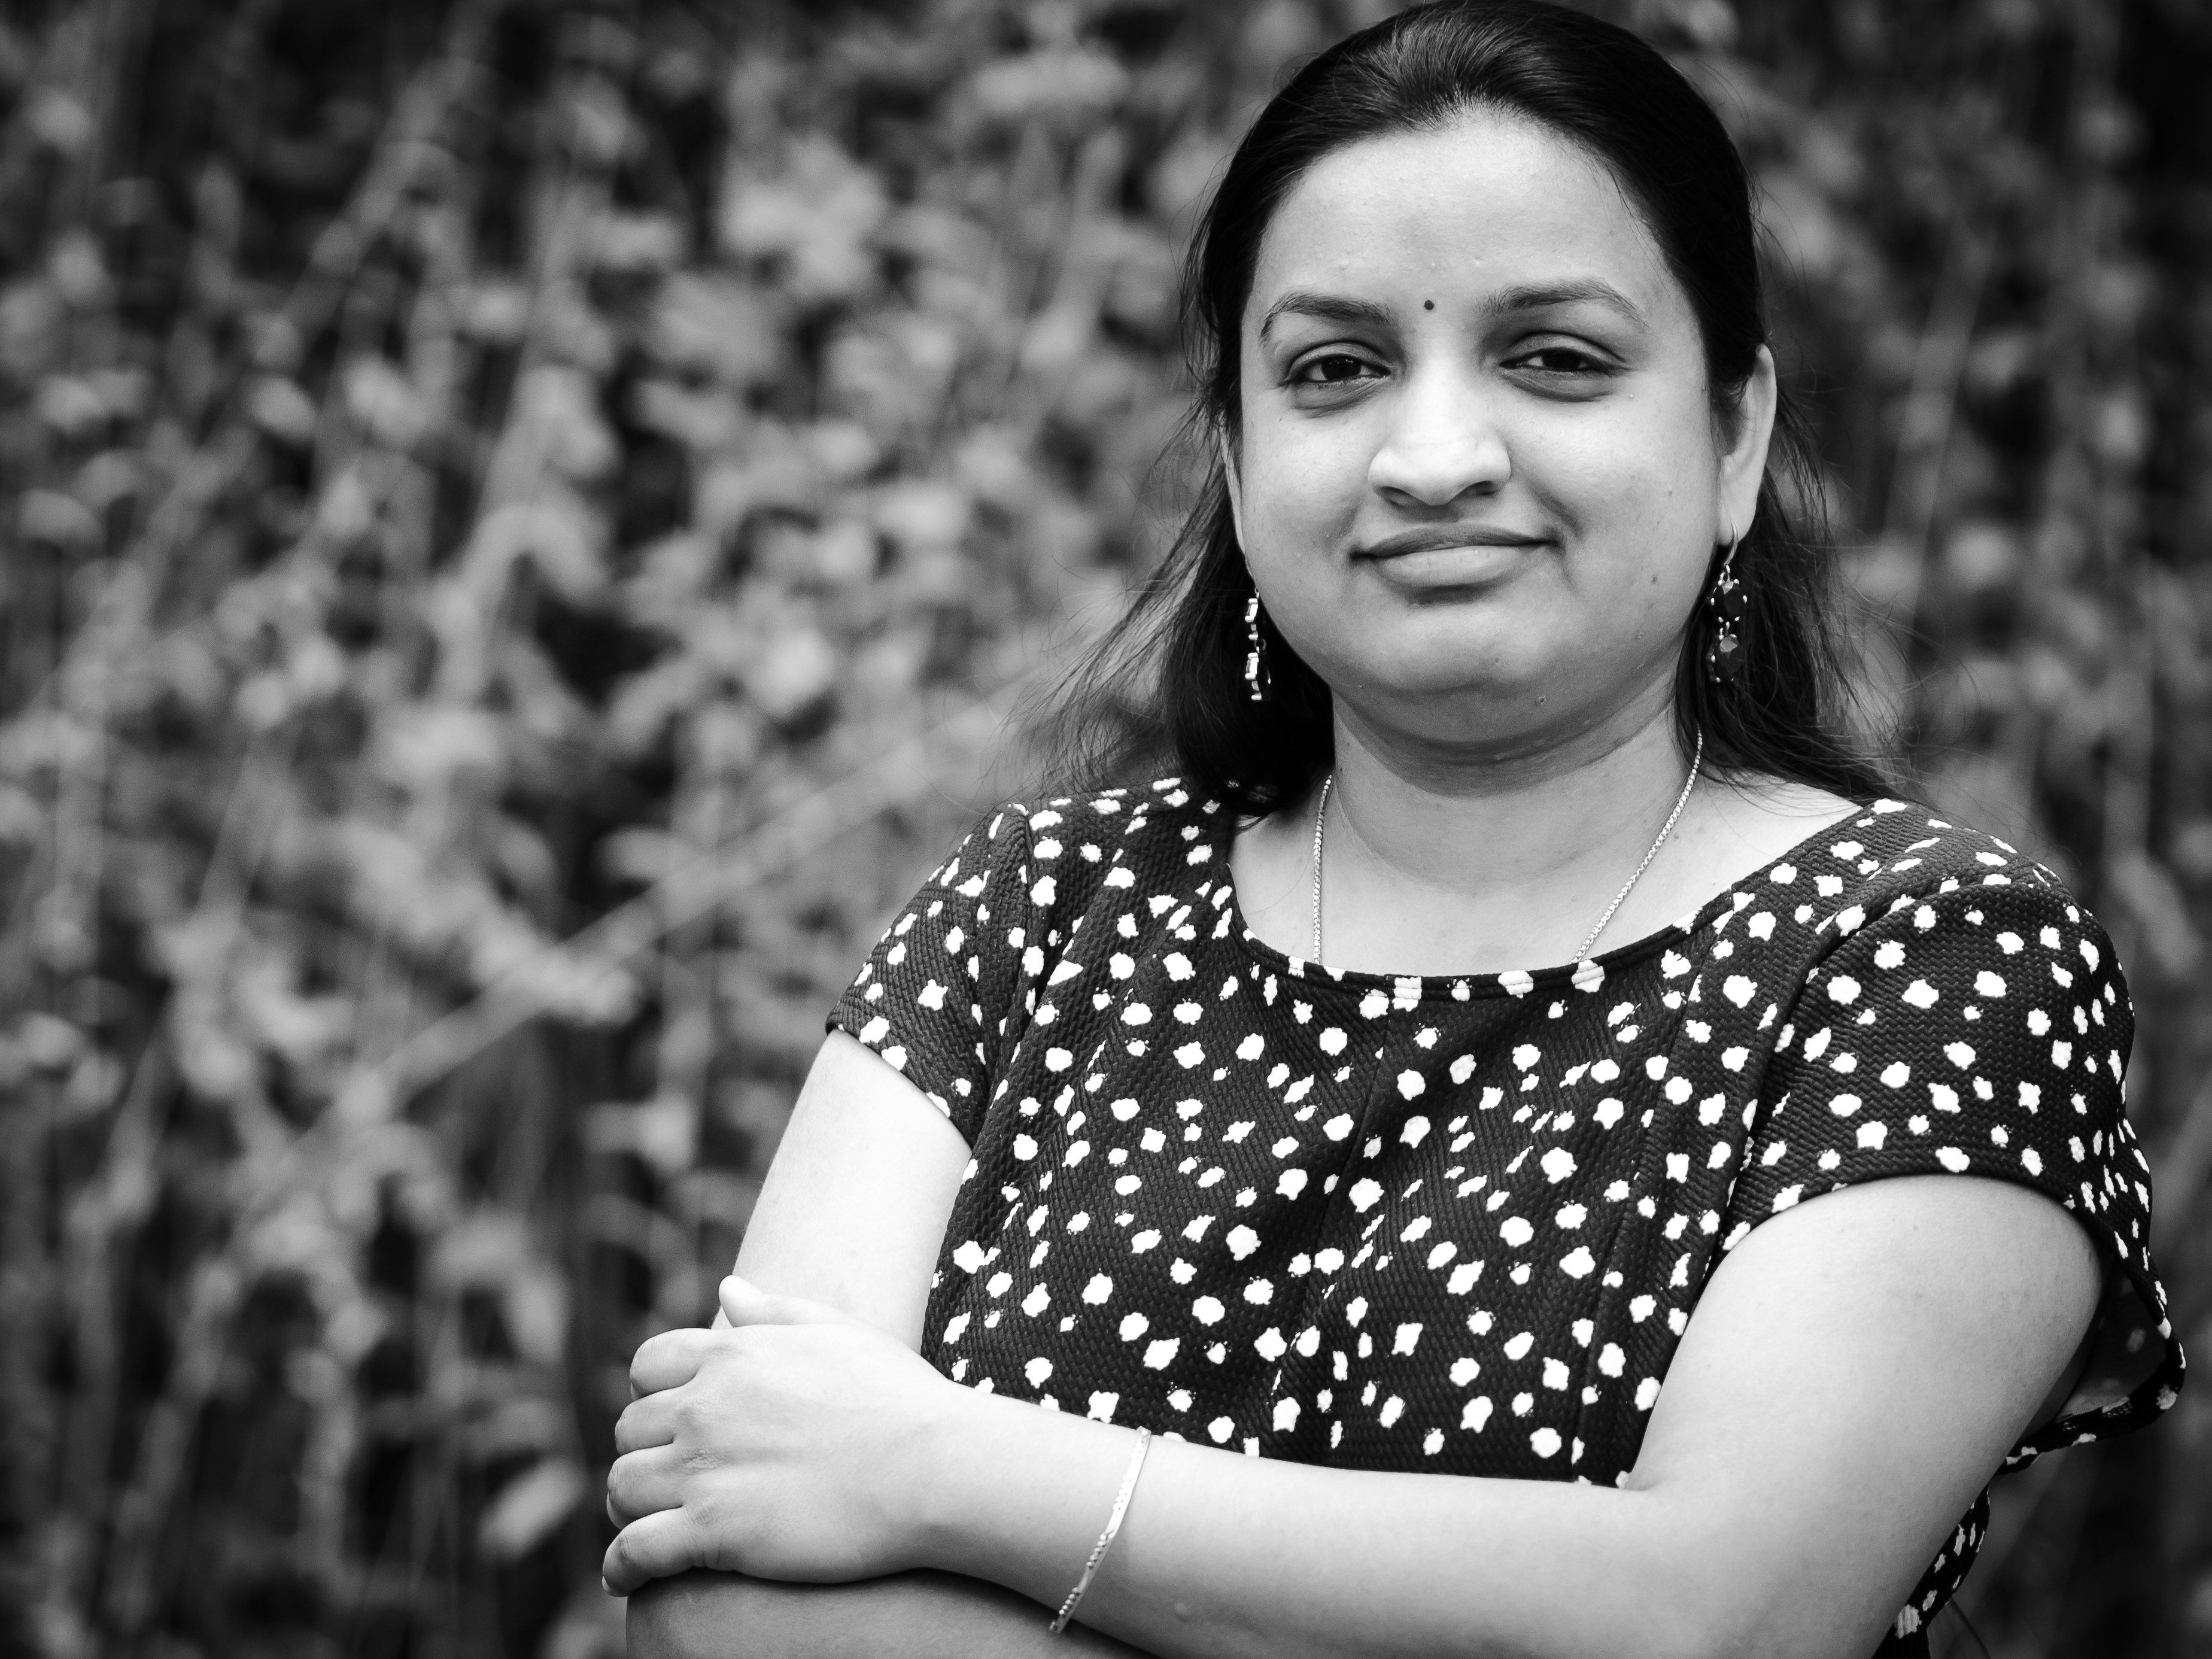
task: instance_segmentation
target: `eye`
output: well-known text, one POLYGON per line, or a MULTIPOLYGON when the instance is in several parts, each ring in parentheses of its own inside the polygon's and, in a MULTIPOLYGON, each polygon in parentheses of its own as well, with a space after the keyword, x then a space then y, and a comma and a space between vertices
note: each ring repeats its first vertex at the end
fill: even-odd
POLYGON ((1589 351, 1570 343, 1559 343, 1540 345, 1512 360, 1510 367, 1529 368, 1548 375, 1577 375, 1610 373, 1611 365, 1589 351))
POLYGON ((1352 354, 1340 351, 1324 353, 1305 359, 1292 370, 1290 379, 1295 384, 1305 386, 1339 386, 1373 377, 1377 372, 1372 364, 1352 354))

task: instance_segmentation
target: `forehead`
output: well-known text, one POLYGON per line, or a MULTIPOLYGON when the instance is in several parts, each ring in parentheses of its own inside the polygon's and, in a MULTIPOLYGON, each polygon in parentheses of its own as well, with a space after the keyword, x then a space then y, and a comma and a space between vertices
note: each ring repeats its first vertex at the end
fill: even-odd
POLYGON ((1440 127, 1367 138, 1324 155, 1288 191, 1268 223, 1259 250, 1246 319, 1263 314, 1272 295, 1291 288, 1354 289, 1376 298, 1417 288, 1424 297, 1478 303, 1486 290, 1596 278, 1620 289, 1653 319, 1693 325, 1686 302, 1650 232, 1622 185, 1591 152, 1523 118, 1476 109, 1440 127))

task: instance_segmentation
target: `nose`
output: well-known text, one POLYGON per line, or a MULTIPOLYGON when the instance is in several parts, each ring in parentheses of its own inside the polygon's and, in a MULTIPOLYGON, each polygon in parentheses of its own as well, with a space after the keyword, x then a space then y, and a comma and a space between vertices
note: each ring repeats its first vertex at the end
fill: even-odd
POLYGON ((1507 443, 1485 390, 1466 375, 1437 364, 1405 380, 1384 440, 1370 463, 1369 484, 1398 507, 1445 507, 1467 494, 1492 495, 1511 477, 1511 463, 1507 443))

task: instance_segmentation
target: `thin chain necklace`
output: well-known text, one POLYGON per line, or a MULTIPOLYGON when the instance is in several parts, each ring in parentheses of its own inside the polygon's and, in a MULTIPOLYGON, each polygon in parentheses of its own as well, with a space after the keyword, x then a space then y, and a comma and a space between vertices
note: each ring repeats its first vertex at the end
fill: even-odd
MULTIPOLYGON (((1673 808, 1648 850, 1582 944, 1575 957, 1577 963, 1589 960, 1593 946, 1659 853, 1678 822, 1698 777, 1702 763, 1703 732, 1697 734, 1691 768, 1673 808)), ((1311 960, 1318 966, 1322 959, 1322 856, 1327 803, 1334 781, 1333 770, 1324 780, 1317 804, 1311 852, 1311 960)))

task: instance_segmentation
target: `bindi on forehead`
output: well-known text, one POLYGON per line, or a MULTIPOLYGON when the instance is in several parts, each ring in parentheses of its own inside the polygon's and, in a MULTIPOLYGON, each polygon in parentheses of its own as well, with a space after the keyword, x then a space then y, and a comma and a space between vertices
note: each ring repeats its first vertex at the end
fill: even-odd
POLYGON ((1425 300, 1423 303, 1425 310, 1431 311, 1435 310, 1435 303, 1433 300, 1425 300))

